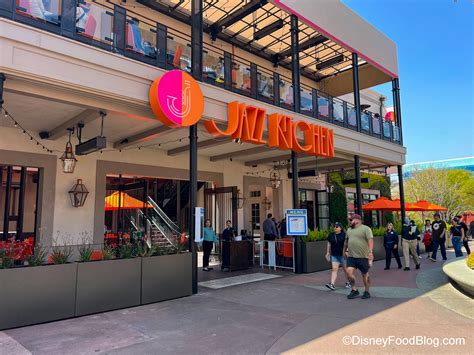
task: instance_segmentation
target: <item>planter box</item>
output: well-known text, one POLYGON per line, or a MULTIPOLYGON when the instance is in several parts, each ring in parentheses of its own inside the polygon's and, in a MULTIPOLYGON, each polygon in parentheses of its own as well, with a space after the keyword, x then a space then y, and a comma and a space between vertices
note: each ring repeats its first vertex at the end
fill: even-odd
POLYGON ((62 265, 49 265, 34 267, 25 267, 0 270, 0 289, 1 295, 0 318, 0 329, 4 329, 69 318, 74 316, 77 269, 77 264, 66 264, 62 265))
POLYGON ((141 258, 133 258, 131 259, 112 260, 81 263, 77 263, 77 289, 75 315, 78 316, 140 305, 141 258))
POLYGON ((327 241, 316 241, 312 242, 301 243, 302 247, 303 268, 303 272, 307 273, 325 270, 330 269, 331 265, 325 258, 327 247, 327 241))
POLYGON ((192 295, 192 257, 191 253, 184 253, 182 254, 167 255, 142 258, 141 303, 144 304, 162 301, 192 295))
POLYGON ((376 261, 385 259, 385 249, 383 243, 384 238, 382 237, 374 237, 373 240, 373 250, 374 260, 376 261))

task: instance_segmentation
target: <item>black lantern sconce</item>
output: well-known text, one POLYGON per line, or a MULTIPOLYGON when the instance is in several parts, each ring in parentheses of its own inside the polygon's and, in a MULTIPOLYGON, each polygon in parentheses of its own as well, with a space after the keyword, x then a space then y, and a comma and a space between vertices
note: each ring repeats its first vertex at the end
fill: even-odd
POLYGON ((278 189, 281 183, 281 176, 277 166, 275 162, 274 167, 270 173, 270 177, 269 179, 272 189, 278 189))
POLYGON ((266 212, 267 211, 270 210, 271 206, 272 203, 270 199, 269 199, 265 196, 262 202, 262 203, 265 207, 266 212))
POLYGON ((87 189, 83 183, 82 184, 82 179, 78 179, 69 192, 70 200, 71 198, 71 203, 73 207, 80 207, 84 206, 86 200, 89 193, 87 189))
POLYGON ((66 173, 73 173, 76 165, 77 160, 74 155, 72 146, 71 141, 71 134, 73 133, 73 129, 70 128, 68 129, 69 133, 69 138, 64 152, 60 159, 62 161, 63 167, 63 172, 66 173))

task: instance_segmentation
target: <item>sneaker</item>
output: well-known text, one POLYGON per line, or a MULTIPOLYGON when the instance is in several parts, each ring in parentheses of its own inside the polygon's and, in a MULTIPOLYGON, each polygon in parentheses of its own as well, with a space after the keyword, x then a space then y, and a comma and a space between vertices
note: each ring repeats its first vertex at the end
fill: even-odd
POLYGON ((360 294, 358 290, 351 290, 350 294, 346 297, 349 299, 353 299, 359 297, 360 294))
POLYGON ((422 256, 420 255, 417 256, 421 259, 422 259, 422 256))
POLYGON ((348 289, 352 287, 351 283, 348 281, 345 283, 345 288, 348 289))
POLYGON ((429 260, 433 262, 436 262, 437 260, 431 257, 429 257, 429 260))
POLYGON ((334 284, 330 283, 326 284, 325 286, 332 291, 334 291, 336 288, 334 284))
POLYGON ((364 292, 361 298, 363 299, 367 299, 371 298, 371 296, 369 292, 368 291, 364 291, 364 292))
POLYGON ((402 270, 407 271, 411 270, 410 269, 409 267, 406 267, 402 270))
POLYGON ((416 269, 420 269, 420 263, 416 265, 416 269))
POLYGON ((384 270, 389 270, 390 268, 389 267, 385 267, 384 270))
POLYGON ((447 259, 448 258, 443 258, 443 261, 446 261, 447 259))
POLYGON ((213 267, 208 267, 209 270, 213 270, 213 267))
POLYGON ((209 271, 211 270, 207 267, 203 267, 203 269, 201 270, 205 271, 209 271))
POLYGON ((402 269, 402 265, 400 265, 399 264, 398 269, 402 269))

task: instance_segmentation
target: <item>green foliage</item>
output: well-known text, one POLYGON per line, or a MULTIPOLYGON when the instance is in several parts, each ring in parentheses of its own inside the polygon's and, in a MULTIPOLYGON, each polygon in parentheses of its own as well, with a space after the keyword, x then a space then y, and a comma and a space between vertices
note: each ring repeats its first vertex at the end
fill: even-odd
POLYGON ((1 249, 0 252, 0 269, 5 269, 10 268, 14 266, 14 252, 13 248, 9 248, 11 249, 1 249))
POLYGON ((374 237, 383 237, 385 233, 385 227, 378 227, 376 228, 372 228, 372 232, 374 237))
POLYGON ((47 257, 48 254, 47 249, 39 245, 34 248, 34 249, 33 253, 29 256, 28 255, 27 261, 29 266, 40 266, 44 264, 45 264, 47 257))
POLYGON ((53 264, 65 264, 69 262, 69 259, 73 252, 73 250, 72 246, 68 246, 64 245, 66 246, 53 246, 51 256, 51 260, 53 264))
POLYGON ((405 181, 405 199, 411 202, 415 202, 419 200, 425 200, 442 206, 447 208, 446 219, 449 220, 454 216, 464 212, 474 210, 474 174, 468 171, 459 169, 436 169, 432 167, 423 170, 415 171, 412 176, 405 181))
POLYGON ((87 262, 91 260, 91 258, 93 251, 93 246, 90 244, 83 244, 78 247, 79 255, 79 261, 82 262, 87 262))
POLYGON ((329 176, 329 180, 333 188, 332 192, 329 197, 329 214, 330 223, 341 222, 345 227, 347 224, 347 202, 345 190, 344 186, 342 184, 342 176, 338 173, 330 173, 329 176))
POLYGON ((313 229, 315 230, 309 230, 307 236, 304 236, 300 239, 304 242, 306 242, 321 241, 328 240, 329 236, 332 231, 331 229, 329 230, 320 230, 317 228, 313 229))
POLYGON ((136 252, 135 250, 135 246, 133 244, 129 243, 126 243, 121 246, 120 246, 118 250, 119 258, 124 259, 126 259, 134 257, 136 252))
POLYGON ((114 259, 115 255, 115 249, 112 247, 108 245, 104 245, 102 249, 102 260, 109 260, 114 259))

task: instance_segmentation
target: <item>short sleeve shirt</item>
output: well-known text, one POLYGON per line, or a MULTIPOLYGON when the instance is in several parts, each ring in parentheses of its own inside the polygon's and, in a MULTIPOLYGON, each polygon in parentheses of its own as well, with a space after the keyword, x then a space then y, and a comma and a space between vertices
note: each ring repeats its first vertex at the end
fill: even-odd
POLYGON ((434 221, 432 224, 432 237, 434 240, 438 240, 443 232, 446 228, 446 226, 445 222, 440 220, 441 221, 434 221))
POLYGON ((451 232, 453 236, 460 237, 462 236, 462 227, 460 226, 452 226, 450 229, 451 232))
POLYGON ((356 228, 349 228, 346 232, 346 236, 348 243, 348 251, 349 257, 356 258, 368 258, 369 252, 369 244, 368 246, 369 239, 373 239, 372 231, 369 227, 364 225, 361 225, 356 228))

